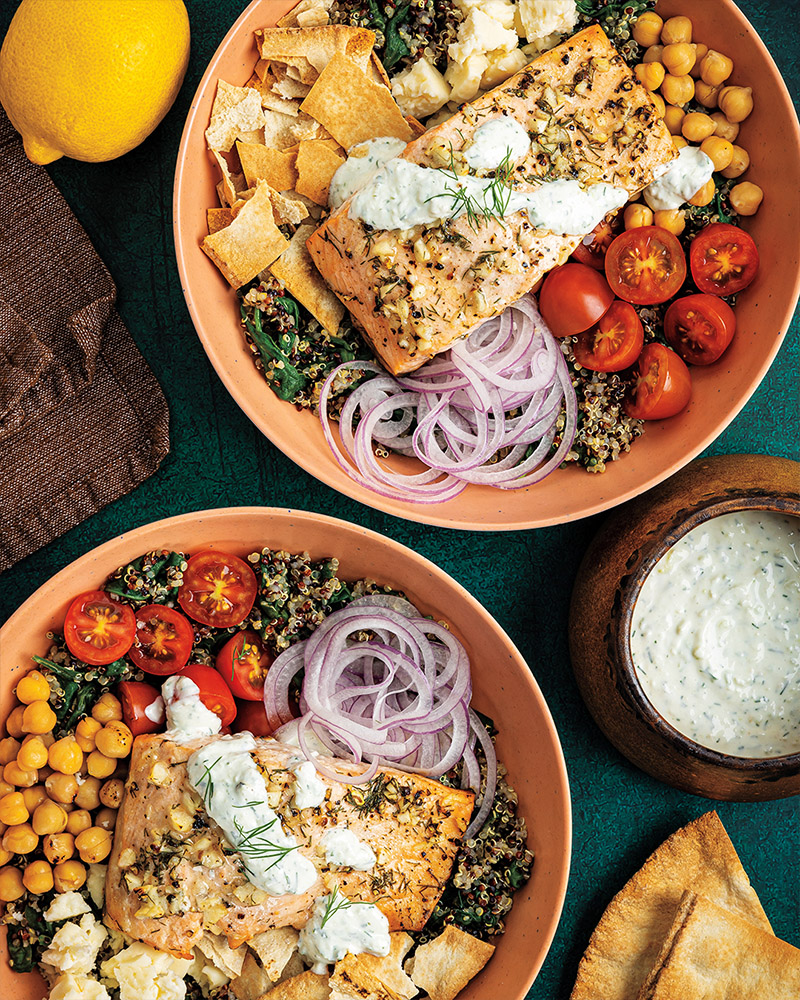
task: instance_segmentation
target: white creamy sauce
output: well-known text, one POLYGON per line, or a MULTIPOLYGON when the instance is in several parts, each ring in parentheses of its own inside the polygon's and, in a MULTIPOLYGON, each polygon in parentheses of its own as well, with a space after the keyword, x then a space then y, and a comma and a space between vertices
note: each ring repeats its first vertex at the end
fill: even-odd
POLYGON ((712 176, 714 168, 713 161, 699 147, 687 146, 679 150, 678 157, 669 163, 666 168, 644 191, 644 199, 653 211, 665 211, 678 209, 697 193, 712 176))
POLYGON ((189 781, 202 797, 208 814, 216 822, 231 845, 240 855, 250 882, 272 896, 305 892, 317 879, 317 872, 312 862, 298 851, 299 842, 284 829, 279 816, 267 805, 265 781, 250 753, 257 746, 251 733, 244 733, 229 737, 223 737, 192 754, 187 764, 189 781))
POLYGON ((800 519, 766 511, 751 510, 722 515, 693 528, 668 551, 646 578, 634 610, 630 648, 642 687, 654 707, 675 729, 704 746, 735 756, 766 758, 800 751, 800 519))
POLYGON ((343 866, 362 871, 368 871, 375 867, 377 859, 375 854, 370 845, 362 841, 351 831, 345 827, 334 827, 326 832, 322 839, 322 845, 325 851, 325 858, 328 863, 343 866))
POLYGON ((360 143, 351 148, 347 159, 334 174, 329 189, 329 202, 331 209, 336 209, 348 199, 351 195, 369 182, 385 163, 399 155, 406 148, 406 143, 396 138, 384 137, 360 143))
POLYGON ((325 801, 326 787, 319 778, 314 764, 310 761, 304 760, 293 765, 289 768, 294 776, 294 784, 293 801, 296 808, 300 810, 319 806, 325 801))
POLYGON ((165 707, 168 731, 165 736, 178 742, 204 736, 213 735, 220 731, 222 720, 202 703, 198 686, 188 677, 174 675, 167 678, 162 687, 162 696, 165 707))
POLYGON ((335 890, 332 895, 319 897, 315 901, 311 917, 300 933, 298 946, 300 953, 313 967, 314 973, 323 974, 327 969, 327 965, 343 958, 348 952, 355 955, 365 952, 377 956, 388 956, 391 946, 388 919, 373 903, 352 902, 335 890))
POLYGON ((531 145, 530 137, 524 126, 513 117, 505 116, 492 120, 476 129, 470 142, 464 147, 463 152, 469 166, 475 170, 495 170, 507 156, 512 164, 516 164, 529 153, 531 145))
POLYGON ((159 725, 165 721, 165 704, 162 696, 157 696, 150 704, 145 707, 144 712, 145 717, 152 722, 159 725))

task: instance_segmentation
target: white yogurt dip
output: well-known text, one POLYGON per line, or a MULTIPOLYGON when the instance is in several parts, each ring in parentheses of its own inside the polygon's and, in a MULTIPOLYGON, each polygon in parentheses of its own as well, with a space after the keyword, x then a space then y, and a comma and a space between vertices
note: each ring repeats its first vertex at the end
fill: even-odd
POLYGON ((631 653, 643 690, 654 707, 675 729, 701 745, 735 757, 765 758, 800 752, 800 519, 768 511, 748 510, 718 516, 689 531, 663 556, 646 578, 634 609, 631 634, 631 653))
POLYGON ((714 165, 710 157, 697 147, 686 146, 678 151, 678 157, 658 173, 658 177, 644 190, 644 198, 648 206, 654 211, 665 211, 678 209, 696 194, 713 175, 714 165))
POLYGON ((391 948, 388 919, 374 904, 354 901, 343 896, 336 887, 331 895, 319 897, 315 901, 311 917, 300 933, 298 945, 299 952, 312 966, 314 972, 321 974, 327 971, 327 966, 344 957, 348 952, 354 955, 367 953, 378 956, 387 956, 391 948))
POLYGON ((405 148, 406 144, 401 140, 390 137, 381 137, 360 143, 350 149, 347 160, 334 173, 329 190, 329 204, 332 210, 337 208, 355 192, 363 187, 390 160, 398 156, 405 148))
POLYGON ((529 153, 531 145, 530 137, 524 126, 514 118, 509 116, 503 116, 492 120, 476 129, 470 142, 464 147, 463 152, 469 166, 475 170, 495 170, 507 156, 510 163, 516 164, 529 153))

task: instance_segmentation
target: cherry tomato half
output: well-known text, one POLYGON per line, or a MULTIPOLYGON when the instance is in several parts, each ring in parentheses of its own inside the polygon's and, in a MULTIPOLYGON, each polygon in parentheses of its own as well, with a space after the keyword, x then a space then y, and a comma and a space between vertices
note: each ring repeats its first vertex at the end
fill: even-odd
POLYGON ((708 365, 718 360, 732 341, 736 327, 735 313, 726 302, 717 296, 708 294, 695 294, 680 298, 671 303, 664 317, 664 331, 667 342, 686 362, 697 365, 708 365))
POLYGON ((136 611, 136 631, 134 641, 128 653, 134 665, 149 673, 165 676, 176 672, 188 662, 194 641, 193 629, 187 618, 177 610, 158 604, 150 604, 136 611))
POLYGON ((539 309, 546 324, 556 337, 572 336, 588 329, 597 322, 610 306, 614 296, 605 279, 598 271, 584 264, 571 262, 552 269, 545 279, 539 294, 539 309))
POLYGON ((89 664, 100 665, 111 663, 127 653, 134 639, 136 621, 133 610, 127 605, 114 601, 105 591, 90 591, 78 595, 71 603, 66 616, 64 627, 64 638, 69 649, 75 657, 89 664))
POLYGON ((123 720, 134 736, 156 732, 163 728, 165 717, 164 704, 158 689, 147 683, 132 681, 119 682, 117 693, 122 704, 123 720))
POLYGON ((618 297, 636 304, 654 304, 664 302, 676 294, 686 278, 686 261, 681 245, 676 236, 665 229, 653 225, 629 230, 619 235, 612 243, 607 252, 605 260, 605 273, 611 287, 618 297))
POLYGON ((254 572, 244 560, 226 553, 208 550, 197 553, 189 559, 178 594, 178 602, 186 614, 202 624, 222 628, 238 625, 246 618, 254 603, 257 590, 257 584, 254 572))
POLYGON ((256 701, 237 701, 237 715, 234 730, 238 732, 250 732, 255 736, 267 736, 272 733, 272 729, 268 722, 263 700, 256 701))
POLYGON ((577 261, 601 271, 603 270, 605 258, 608 248, 621 229, 622 214, 618 213, 610 221, 607 217, 601 221, 589 235, 591 239, 587 236, 573 252, 572 257, 577 261))
POLYGON ((236 697, 252 701, 263 701, 264 683, 268 670, 274 659, 257 634, 250 630, 245 630, 230 638, 220 650, 216 658, 216 667, 236 697))
POLYGON ((633 306, 620 300, 615 300, 594 328, 579 335, 573 347, 573 352, 578 363, 590 371, 615 372, 631 367, 638 358, 644 345, 644 333, 642 324, 633 306))
POLYGON ((228 685, 218 672, 212 667, 200 664, 190 664, 175 673, 189 678, 198 686, 200 699, 205 706, 220 717, 223 726, 229 726, 236 717, 237 712, 236 705, 228 685))
POLYGON ((691 394, 691 379, 687 366, 675 352, 659 343, 649 343, 644 348, 637 363, 636 377, 630 395, 625 401, 625 410, 629 416, 637 419, 650 420, 664 419, 676 415, 688 404, 691 394))
POLYGON ((732 295, 744 289, 754 280, 759 268, 759 255, 754 241, 745 231, 731 224, 717 223, 706 226, 693 240, 690 249, 690 266, 693 279, 699 291, 719 295, 732 295))

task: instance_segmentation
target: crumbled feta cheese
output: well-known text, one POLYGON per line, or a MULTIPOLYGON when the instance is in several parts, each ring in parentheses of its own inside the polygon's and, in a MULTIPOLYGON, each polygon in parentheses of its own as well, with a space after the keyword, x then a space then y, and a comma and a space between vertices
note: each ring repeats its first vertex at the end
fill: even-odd
POLYGON ((111 1000, 105 986, 92 977, 77 976, 70 973, 64 973, 58 977, 51 989, 49 995, 49 1000, 111 1000))
POLYGON ((518 0, 515 23, 520 38, 525 38, 528 42, 536 44, 539 51, 544 51, 545 36, 553 35, 560 36, 571 32, 577 21, 578 13, 575 0, 518 0))
POLYGON ((91 912, 90 908, 81 894, 75 891, 70 891, 56 895, 48 908, 43 914, 45 919, 50 922, 65 920, 91 912))
POLYGON ((86 884, 90 895, 95 905, 101 908, 104 904, 105 884, 107 865, 103 864, 90 864, 86 884))
POLYGON ((184 977, 192 964, 193 959, 178 959, 141 942, 135 943, 101 964, 102 977, 114 980, 120 987, 120 1000, 184 1000, 186 991, 184 977))
POLYGON ((194 954, 195 955, 187 974, 204 988, 210 990, 216 990, 230 982, 230 978, 221 970, 209 962, 199 949, 195 949, 194 954))
POLYGON ((517 32, 512 28, 505 28, 502 23, 480 10, 475 8, 460 25, 456 42, 452 43, 448 46, 448 55, 453 62, 462 63, 472 55, 483 54, 496 50, 510 51, 518 46, 517 32))
POLYGON ((94 967, 99 950, 108 935, 105 928, 95 920, 92 914, 88 913, 81 917, 80 923, 70 922, 63 925, 57 930, 48 949, 42 954, 42 963, 53 967, 57 972, 70 972, 77 975, 89 973, 94 967))
POLYGON ((500 23, 505 29, 513 29, 515 19, 515 8, 513 0, 456 0, 457 6, 467 16, 474 10, 479 10, 500 23))
POLYGON ((391 81, 392 95, 404 114, 419 118, 424 118, 438 111, 450 98, 450 88, 444 77, 435 66, 422 56, 413 65, 397 75, 391 81))
POLYGON ((521 49, 515 49, 509 53, 498 50, 489 54, 489 64, 481 79, 481 88, 487 90, 498 86, 521 70, 527 64, 528 59, 521 49))
POLYGON ((472 54, 462 62, 452 62, 449 66, 445 78, 452 88, 451 99, 459 104, 473 100, 478 94, 482 77, 489 65, 488 57, 483 54, 472 54))

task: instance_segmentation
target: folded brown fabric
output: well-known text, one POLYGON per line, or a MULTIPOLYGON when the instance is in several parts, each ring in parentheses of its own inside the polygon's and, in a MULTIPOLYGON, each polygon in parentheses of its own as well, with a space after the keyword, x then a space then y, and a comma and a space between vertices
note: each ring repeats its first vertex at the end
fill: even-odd
POLYGON ((638 995, 638 1000, 795 1000, 800 996, 800 950, 766 932, 743 918, 692 892, 687 892, 683 897, 657 958, 638 995))
POLYGON ((100 257, 44 169, 28 162, 18 135, 0 108, 0 572, 133 489, 156 470, 169 449, 167 403, 160 388, 115 309, 116 288, 100 257))

